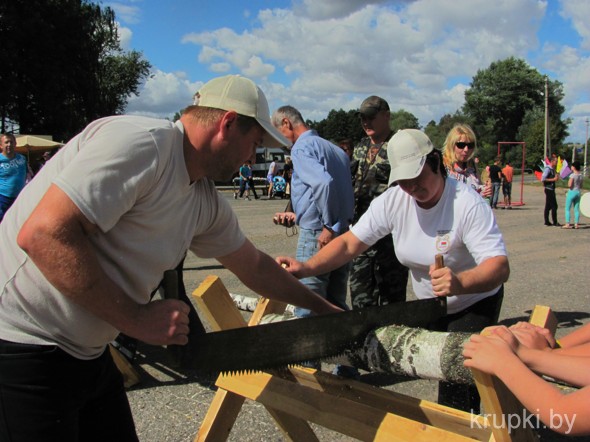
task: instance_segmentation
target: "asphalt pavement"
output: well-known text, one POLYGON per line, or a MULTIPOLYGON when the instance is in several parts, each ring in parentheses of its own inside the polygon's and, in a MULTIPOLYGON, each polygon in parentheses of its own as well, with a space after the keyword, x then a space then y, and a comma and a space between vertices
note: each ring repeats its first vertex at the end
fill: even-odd
MULTIPOLYGON (((590 321, 590 299, 588 263, 590 256, 590 219, 582 217, 579 230, 543 226, 544 193, 540 185, 525 185, 521 197, 520 186, 514 185, 513 201, 525 203, 510 210, 497 209, 495 214, 505 239, 510 259, 511 275, 505 286, 505 296, 500 318, 502 324, 510 325, 520 320, 526 320, 535 304, 549 305, 555 312, 559 323, 557 337, 561 336, 590 321)), ((128 394, 141 442, 193 441, 215 393, 214 378, 200 377, 190 370, 179 370, 171 368, 165 349, 140 343, 136 366, 142 377, 141 383, 131 388, 128 394)), ((283 255, 294 255, 297 239, 296 230, 273 225, 272 220, 274 213, 283 210, 288 201, 279 199, 234 200, 232 190, 221 190, 222 194, 230 201, 247 236, 260 249, 272 256, 283 255)), ((247 399, 230 434, 230 441, 281 441, 285 440, 265 408, 247 399)), ((230 293, 257 296, 242 285, 238 279, 214 260, 202 259, 190 254, 185 263, 184 277, 188 293, 192 292, 208 275, 218 275, 230 293)), ((437 383, 433 381, 417 380, 367 373, 361 377, 361 381, 427 400, 436 400, 437 383)), ((348 441, 354 440, 321 427, 313 426, 320 441, 348 441)), ((590 438, 564 438, 545 430, 541 435, 541 440, 550 442, 565 441, 590 442, 590 438)), ((558 221, 564 223, 565 190, 557 189, 557 199, 559 204, 558 221)), ((236 348, 236 357, 244 350, 236 348)), ((409 287, 408 298, 413 297, 409 287)))

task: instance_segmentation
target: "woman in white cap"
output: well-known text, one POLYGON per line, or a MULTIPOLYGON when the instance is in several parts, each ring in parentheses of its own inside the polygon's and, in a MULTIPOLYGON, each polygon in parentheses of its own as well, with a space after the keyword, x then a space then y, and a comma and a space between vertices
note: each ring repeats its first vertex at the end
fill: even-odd
MULTIPOLYGON (((419 130, 407 129, 396 133, 388 144, 388 157, 391 163, 390 188, 372 202, 368 210, 348 232, 336 239, 304 264, 289 257, 278 257, 277 262, 285 265, 288 271, 299 278, 324 273, 349 261, 387 234, 392 233, 397 257, 410 271, 414 293, 420 299, 441 296, 447 297, 447 316, 428 327, 433 330, 448 331, 477 332, 497 321, 503 298, 503 284, 508 278, 510 271, 504 242, 489 205, 470 187, 447 176, 440 151, 436 150, 427 136, 419 130), (438 269, 434 268, 436 254, 444 255, 445 267, 438 269)), ((478 413, 479 401, 476 388, 440 382, 439 387, 439 402, 478 413)))

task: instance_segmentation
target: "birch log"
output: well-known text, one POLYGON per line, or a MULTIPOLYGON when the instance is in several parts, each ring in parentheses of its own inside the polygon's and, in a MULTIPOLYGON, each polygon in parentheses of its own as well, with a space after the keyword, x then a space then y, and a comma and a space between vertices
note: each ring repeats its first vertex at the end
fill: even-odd
MULTIPOLYGON (((369 371, 390 373, 425 379, 443 380, 455 383, 473 383, 471 371, 463 366, 464 359, 462 355, 463 346, 472 333, 444 332, 435 332, 423 329, 400 326, 387 326, 371 331, 365 339, 363 345, 353 350, 346 351, 343 355, 329 358, 326 362, 352 366, 369 371)), ((295 318, 291 315, 281 315, 271 314, 263 317, 261 323, 277 322, 295 318)))
MULTIPOLYGON (((231 296, 233 302, 239 310, 244 311, 250 312, 254 312, 259 302, 260 298, 257 298, 249 296, 230 293, 230 298, 231 296)), ((285 310, 285 314, 292 314, 295 307, 292 305, 288 304, 285 310)))

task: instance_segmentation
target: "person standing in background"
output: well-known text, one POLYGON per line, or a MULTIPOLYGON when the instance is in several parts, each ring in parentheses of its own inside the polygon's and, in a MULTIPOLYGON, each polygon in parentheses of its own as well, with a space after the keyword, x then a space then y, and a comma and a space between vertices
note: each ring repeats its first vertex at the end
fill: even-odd
POLYGON ((351 140, 347 138, 348 139, 343 139, 338 142, 338 146, 343 149, 348 156, 350 161, 352 161, 353 157, 353 149, 352 142, 351 140))
POLYGON ((289 156, 285 158, 285 164, 283 168, 283 176, 286 182, 285 195, 285 197, 289 199, 290 198, 291 188, 290 190, 291 184, 291 179, 293 170, 293 166, 292 161, 290 156, 289 156))
MULTIPOLYGON (((291 198, 290 202, 293 212, 276 213, 273 222, 290 227, 295 222, 300 228, 296 254, 296 259, 301 262, 309 260, 336 238, 348 232, 353 217, 354 201, 349 158, 341 148, 322 138, 305 124, 300 112, 292 106, 282 106, 273 113, 272 123, 286 139, 291 142, 291 158, 293 162, 293 172, 291 182, 291 198)), ((348 263, 328 271, 301 279, 300 282, 333 304, 344 309, 350 309, 346 303, 349 271, 348 263)), ((332 373, 343 376, 354 377, 358 376, 358 371, 352 367, 337 365, 332 373)), ((307 309, 297 307, 293 314, 298 317, 305 317, 313 314, 307 309)), ((315 369, 321 369, 321 363, 316 361, 305 364, 315 369)))
POLYGON ((580 162, 575 160, 572 164, 572 168, 573 172, 570 176, 568 182, 568 187, 569 189, 566 194, 565 221, 564 229, 571 229, 570 220, 570 210, 573 205, 574 211, 574 229, 578 229, 579 225, 581 192, 584 177, 580 172, 580 162))
POLYGON ((555 170, 558 160, 556 155, 552 153, 551 157, 550 164, 546 166, 543 172, 541 180, 544 186, 544 190, 546 199, 544 211, 544 225, 547 226, 561 226, 557 221, 557 212, 558 206, 555 193, 555 189, 556 183, 559 177, 555 170), (549 214, 551 213, 553 223, 549 223, 549 214))
POLYGON ((503 179, 502 184, 502 189, 504 201, 504 209, 512 209, 511 202, 511 195, 512 185, 514 170, 510 163, 510 161, 506 161, 506 165, 502 170, 503 179))
POLYGON ((492 196, 490 204, 493 209, 497 209, 497 204, 499 197, 500 188, 502 183, 502 171, 499 165, 500 163, 500 157, 495 157, 494 164, 490 166, 489 171, 490 180, 492 185, 492 196))
POLYGON ((466 124, 462 124, 458 123, 449 131, 446 137, 443 149, 443 160, 448 176, 464 183, 473 189, 483 197, 489 199, 492 193, 492 189, 490 185, 482 184, 477 169, 478 159, 474 157, 477 145, 476 136, 472 128, 466 124))
POLYGON ((268 195, 270 199, 271 197, 272 189, 273 185, 273 181, 274 177, 278 174, 279 168, 275 160, 273 160, 270 165, 269 168, 267 176, 268 190, 268 195))
MULTIPOLYGON (((291 158, 293 162, 293 173, 291 183, 291 200, 293 212, 276 213, 275 223, 290 226, 294 221, 300 228, 296 254, 297 260, 303 262, 307 261, 335 238, 347 232, 352 221, 354 200, 350 172, 350 163, 347 156, 342 149, 321 137, 306 125, 299 111, 291 106, 282 106, 272 114, 272 124, 291 144, 291 158)), ((302 283, 327 300, 344 309, 349 309, 346 303, 349 266, 345 265, 323 274, 302 279, 302 283)), ((294 314, 298 317, 306 317, 312 313, 307 309, 296 308, 294 314)))
POLYGON ((5 214, 12 205, 21 191, 25 186, 28 170, 26 157, 15 152, 16 140, 14 134, 2 134, 0 137, 0 222, 2 222, 5 214))
POLYGON ((240 183, 239 198, 242 198, 245 191, 246 195, 245 199, 249 200, 249 194, 251 189, 255 199, 259 199, 254 186, 254 182, 252 176, 251 160, 247 160, 244 164, 239 171, 240 179, 240 183))
MULTIPOLYGON (((361 103, 359 111, 360 122, 366 135, 355 147, 351 167, 353 177, 355 205, 354 210, 354 222, 358 221, 367 210, 372 201, 387 189, 390 172, 387 143, 393 135, 390 125, 390 108, 386 100, 377 96, 370 96, 361 103)), ((399 262, 395 253, 392 237, 389 233, 353 259, 351 268, 349 282, 352 308, 361 308, 374 305, 385 305, 406 300, 406 290, 408 279, 408 269, 399 262)))

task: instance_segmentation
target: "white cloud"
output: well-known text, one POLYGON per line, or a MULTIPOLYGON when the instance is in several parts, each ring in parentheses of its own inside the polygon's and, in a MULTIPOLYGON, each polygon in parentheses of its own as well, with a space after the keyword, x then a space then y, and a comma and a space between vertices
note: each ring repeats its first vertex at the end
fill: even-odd
MULTIPOLYGON (((492 62, 512 56, 529 60, 530 65, 563 82, 566 95, 564 103, 574 121, 570 129, 573 138, 580 137, 581 125, 577 120, 590 113, 590 76, 585 74, 590 68, 590 25, 585 19, 590 16, 590 3, 586 0, 560 0, 561 15, 580 36, 580 48, 566 47, 557 39, 540 49, 538 35, 548 7, 548 0, 345 0, 293 0, 292 9, 243 10, 246 26, 227 23, 226 27, 186 34, 181 41, 184 45, 195 45, 199 63, 215 74, 240 73, 254 79, 266 93, 272 109, 287 103, 298 107, 306 119, 321 120, 332 109, 355 109, 366 96, 376 94, 386 98, 394 110, 402 108, 416 115, 422 125, 460 109, 464 101, 464 92, 478 70, 487 68, 492 62), (531 61, 531 54, 539 54, 531 61)), ((131 98, 129 110, 169 115, 189 103, 199 83, 192 83, 181 75, 156 71, 155 76, 146 82, 139 98, 131 98)), ((140 18, 140 10, 132 6, 123 9, 123 3, 109 3, 124 24, 140 18)), ((121 39, 127 44, 133 35, 128 28, 120 26, 121 39)))
POLYGON ((231 67, 230 63, 224 62, 220 62, 222 63, 214 63, 210 65, 210 68, 212 72, 219 73, 225 73, 230 71, 231 67))
POLYGON ((220 64, 261 81, 265 78, 277 82, 287 78, 289 82, 282 91, 281 100, 297 106, 308 119, 323 119, 330 109, 357 107, 365 96, 377 94, 387 98, 394 109, 403 108, 415 114, 423 124, 459 109, 463 102, 462 92, 478 69, 487 68, 492 61, 512 56, 523 57, 538 44, 536 34, 545 10, 545 4, 534 0, 506 0, 491 2, 487 0, 401 1, 375 1, 303 0, 295 3, 294 9, 266 9, 258 13, 258 26, 241 33, 225 28, 186 35, 182 41, 200 46, 199 60, 215 71, 220 64))
POLYGON ((171 118, 174 114, 192 103, 194 93, 202 86, 203 82, 196 82, 192 83, 186 79, 186 75, 184 72, 174 73, 166 73, 156 69, 141 88, 140 95, 130 97, 126 111, 127 114, 132 114, 152 116, 166 118, 171 118))
POLYGON ((253 56, 248 59, 247 66, 242 69, 242 70, 245 75, 249 77, 265 77, 273 73, 275 69, 273 65, 263 62, 261 58, 257 56, 253 56))
POLYGON ((574 28, 582 38, 581 49, 590 50, 590 24, 588 20, 590 16, 590 3, 586 0, 560 0, 560 4, 562 8, 561 15, 566 19, 571 20, 574 28))
POLYGON ((312 20, 323 20, 333 18, 342 18, 370 4, 387 3, 387 0, 348 0, 344 1, 340 0, 301 0, 293 2, 293 10, 296 15, 306 17, 312 20))
POLYGON ((116 26, 117 24, 117 30, 120 41, 121 47, 124 51, 130 50, 131 46, 131 42, 133 33, 132 33, 131 29, 122 26, 117 21, 116 26))
POLYGON ((139 7, 126 5, 126 4, 118 2, 106 2, 103 6, 110 7, 115 13, 117 19, 125 23, 130 24, 134 24, 140 21, 141 14, 141 10, 139 7))

